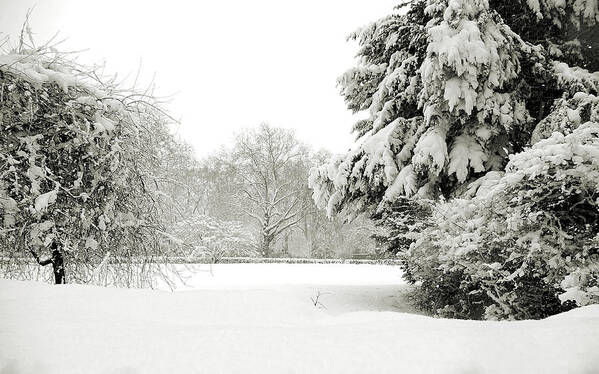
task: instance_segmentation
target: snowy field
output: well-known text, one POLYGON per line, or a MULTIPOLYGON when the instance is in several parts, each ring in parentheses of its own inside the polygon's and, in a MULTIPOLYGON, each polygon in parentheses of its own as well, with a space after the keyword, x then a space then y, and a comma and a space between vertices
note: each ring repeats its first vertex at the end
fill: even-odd
POLYGON ((75 374, 226 373, 443 373, 467 374, 490 373, 599 373, 599 305, 586 307, 540 321, 486 322, 437 319, 414 314, 402 296, 405 287, 397 267, 378 265, 225 264, 196 266, 189 271, 187 285, 178 284, 178 292, 105 288, 77 285, 55 286, 41 283, 0 280, 0 374, 71 373, 75 374), (315 306, 313 300, 320 291, 319 304, 315 306))

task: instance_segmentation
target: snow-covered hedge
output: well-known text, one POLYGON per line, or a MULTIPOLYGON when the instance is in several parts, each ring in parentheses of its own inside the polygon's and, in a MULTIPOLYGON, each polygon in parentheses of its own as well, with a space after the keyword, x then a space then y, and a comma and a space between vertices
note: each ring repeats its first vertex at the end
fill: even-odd
MULTIPOLYGON (((274 263, 301 264, 349 264, 394 265, 400 265, 401 261, 394 259, 328 259, 306 258, 300 258, 252 257, 220 257, 217 262, 219 263, 232 264, 255 263, 274 263)), ((174 264, 179 263, 183 264, 206 263, 214 263, 214 259, 211 257, 199 257, 193 256, 191 257, 169 257, 169 263, 174 264)))
POLYGON ((487 185, 484 179, 471 184, 470 192, 476 195, 473 199, 456 199, 436 204, 428 220, 429 226, 419 232, 416 239, 407 251, 401 253, 414 280, 422 284, 420 303, 431 311, 447 316, 477 318, 541 318, 575 305, 580 306, 599 302, 599 123, 587 122, 569 134, 555 133, 550 137, 537 143, 531 148, 512 156, 504 174, 487 185))

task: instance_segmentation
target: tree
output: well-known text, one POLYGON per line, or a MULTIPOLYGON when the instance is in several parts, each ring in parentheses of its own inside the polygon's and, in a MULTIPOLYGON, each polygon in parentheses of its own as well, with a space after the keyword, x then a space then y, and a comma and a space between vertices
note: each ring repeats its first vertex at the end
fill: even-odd
MULTIPOLYGON (((375 246, 365 229, 369 223, 365 220, 348 223, 340 218, 328 219, 324 213, 317 209, 311 197, 312 191, 308 188, 306 179, 310 168, 331 157, 327 151, 313 152, 302 145, 300 155, 293 158, 285 169, 286 193, 292 193, 296 203, 292 214, 297 211, 298 222, 281 231, 270 244, 269 255, 294 256, 305 256, 331 258, 337 256, 348 257, 355 253, 364 254, 373 254, 375 246)), ((243 226, 245 230, 255 230, 257 219, 244 213, 244 211, 256 212, 261 215, 263 210, 242 191, 247 188, 248 169, 243 162, 239 162, 234 149, 228 150, 221 150, 199 161, 193 171, 195 184, 191 189, 182 189, 178 192, 185 194, 191 193, 191 200, 183 196, 173 199, 179 201, 189 200, 187 204, 194 206, 193 213, 181 222, 195 222, 201 214, 222 225, 230 224, 243 226)), ((188 235, 204 236, 202 226, 177 223, 170 232, 174 237, 182 239, 188 235), (181 235, 184 226, 191 232, 181 235)), ((262 225, 260 221, 255 237, 257 241, 255 247, 260 252, 263 241, 262 225)), ((226 248, 227 255, 238 254, 252 255, 253 252, 226 248)), ((250 131, 258 132, 262 130, 257 128, 250 131)))
POLYGON ((254 244, 254 240, 249 230, 242 224, 238 222, 228 221, 221 221, 202 214, 198 214, 185 220, 180 221, 174 226, 173 235, 182 241, 180 244, 188 250, 188 256, 192 258, 199 255, 209 258, 211 262, 218 263, 223 256, 246 257, 255 257, 258 251, 254 244))
POLYGON ((240 180, 236 197, 236 207, 242 212, 256 222, 260 228, 260 246, 263 255, 268 258, 271 254, 271 245, 282 233, 301 222, 303 210, 301 195, 303 185, 307 179, 307 169, 304 165, 306 151, 296 138, 292 131, 263 124, 257 128, 246 130, 238 135, 230 155, 235 167, 237 176, 240 180))
POLYGON ((599 71, 599 31, 596 26, 597 20, 597 5, 591 1, 561 2, 544 0, 527 2, 516 0, 491 0, 489 4, 491 8, 497 11, 508 25, 524 40, 535 45, 542 45, 552 58, 565 62, 571 66, 578 66, 591 71, 599 71))
POLYGON ((183 220, 198 212, 204 200, 206 184, 200 172, 200 165, 194 158, 192 148, 187 144, 174 138, 169 132, 162 134, 155 134, 155 141, 158 147, 157 160, 157 166, 148 177, 153 195, 163 214, 165 225, 170 226, 179 221, 183 220))
POLYGON ((171 120, 160 107, 160 103, 148 92, 138 92, 122 89, 111 80, 99 77, 97 71, 75 63, 49 46, 35 47, 22 41, 18 48, 0 57, 0 223, 0 248, 2 252, 4 273, 10 276, 19 276, 17 272, 27 268, 29 250, 58 240, 65 246, 62 255, 69 278, 77 282, 91 282, 98 271, 110 258, 110 269, 114 283, 130 286, 151 284, 163 253, 161 245, 163 228, 160 207, 154 197, 152 174, 157 165, 160 146, 155 139, 168 137, 167 125, 171 120))
POLYGON ((452 317, 525 319, 542 318, 570 308, 599 302, 599 193, 599 125, 595 122, 586 122, 566 136, 557 132, 522 152, 512 156, 504 175, 495 175, 494 183, 473 183, 469 191, 473 198, 439 202, 431 212, 430 224, 412 233, 415 240, 406 256, 413 279, 427 284, 423 291, 427 294, 421 300, 428 310, 452 317))
MULTIPOLYGON (((307 185, 304 194, 306 213, 300 228, 309 247, 311 258, 350 258, 356 255, 366 255, 371 258, 380 257, 377 244, 371 236, 374 229, 372 221, 365 217, 358 217, 349 221, 340 216, 327 217, 327 213, 317 207, 312 198, 312 191, 307 185)), ((322 150, 310 154, 311 168, 316 167, 333 157, 330 152, 322 150)))
POLYGON ((239 174, 239 170, 230 153, 224 150, 222 150, 199 161, 198 177, 203 185, 203 197, 201 201, 198 205, 198 212, 205 214, 217 219, 225 221, 237 221, 246 223, 248 217, 242 215, 234 202, 235 197, 238 192, 238 187, 243 184, 243 179, 239 174))
MULTIPOLYGON (((406 14, 393 14, 362 28, 350 36, 359 43, 358 64, 338 80, 348 108, 355 112, 367 111, 367 117, 353 125, 360 142, 354 149, 311 171, 310 182, 317 205, 332 215, 340 213, 352 216, 364 212, 371 213, 387 231, 377 237, 402 259, 406 278, 419 284, 420 305, 431 312, 465 318, 537 318, 561 311, 564 289, 578 285, 574 292, 587 302, 594 299, 584 286, 596 279, 596 237, 598 228, 590 222, 597 217, 596 194, 598 188, 581 175, 581 163, 597 164, 596 134, 588 129, 599 127, 597 100, 599 88, 599 60, 597 56, 599 12, 596 1, 561 2, 557 1, 411 0, 406 14), (569 263, 577 255, 577 264, 554 272, 553 264, 569 263), (506 186, 506 191, 477 195, 495 185, 506 186), (564 147, 552 134, 557 131, 569 140, 564 147), (526 172, 520 169, 525 158, 533 161, 526 172), (561 177, 555 184, 549 183, 547 173, 561 177), (525 245, 540 246, 542 250, 529 252, 525 245), (581 162, 577 149, 588 149, 581 162), (565 201, 558 199, 558 190, 568 195, 565 201), (543 200, 557 198, 555 207, 543 200), (538 158, 548 152, 548 159, 538 158), (529 270, 515 271, 520 266, 529 270)), ((595 170, 585 169, 593 177, 595 170)))
POLYGON ((548 0, 538 11, 532 2, 519 1, 520 8, 532 6, 536 16, 522 19, 517 17, 519 8, 499 7, 500 1, 412 1, 409 10, 405 15, 392 14, 350 35, 360 43, 358 66, 347 71, 338 81, 349 109, 355 112, 367 111, 368 117, 355 123, 354 130, 361 139, 357 148, 314 171, 310 179, 318 206, 327 207, 330 215, 338 212, 357 213, 393 201, 402 196, 408 197, 447 198, 461 194, 468 184, 490 172, 503 170, 511 153, 520 152, 528 145, 537 124, 550 113, 553 100, 565 95, 570 97, 579 90, 592 94, 597 92, 596 75, 577 67, 569 67, 564 61, 572 62, 565 50, 571 43, 557 44, 547 37, 544 44, 532 44, 540 39, 538 34, 530 35, 531 41, 524 40, 515 30, 529 30, 531 21, 549 19, 558 27, 591 27, 597 24, 597 5, 592 2, 577 2, 575 6, 567 5, 563 10, 548 0), (504 17, 493 7, 498 6, 504 17))

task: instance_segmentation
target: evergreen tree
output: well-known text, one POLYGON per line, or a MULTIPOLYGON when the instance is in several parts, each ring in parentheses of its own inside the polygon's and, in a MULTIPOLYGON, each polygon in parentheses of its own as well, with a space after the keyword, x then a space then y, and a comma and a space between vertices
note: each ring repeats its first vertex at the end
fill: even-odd
POLYGON ((349 110, 367 113, 353 128, 359 138, 356 148, 311 171, 309 181, 317 206, 327 209, 329 215, 370 212, 386 230, 375 236, 402 260, 405 278, 420 285, 416 297, 419 305, 432 313, 463 318, 542 318, 570 307, 599 301, 596 283, 599 278, 598 216, 599 114, 598 2, 591 0, 563 1, 545 0, 414 0, 405 14, 394 13, 350 35, 359 42, 358 63, 338 80, 349 110))
POLYGON ((341 92, 350 110, 356 112, 367 111, 367 117, 353 125, 360 142, 354 150, 313 171, 310 180, 315 199, 321 208, 327 206, 330 215, 343 210, 349 213, 360 212, 403 196, 448 197, 460 195, 471 182, 492 171, 503 171, 510 154, 521 151, 530 144, 532 135, 539 123, 560 106, 567 105, 577 91, 593 95, 597 93, 599 75, 569 64, 584 61, 587 68, 597 67, 597 38, 588 35, 595 35, 599 18, 596 1, 563 2, 553 1, 510 1, 519 5, 510 7, 499 1, 473 0, 421 0, 411 2, 406 14, 392 14, 351 34, 361 47, 358 53, 358 65, 339 77, 341 92), (580 31, 582 41, 573 38, 573 33, 559 33, 564 29, 580 31), (537 30, 549 21, 551 30, 541 36, 537 30))

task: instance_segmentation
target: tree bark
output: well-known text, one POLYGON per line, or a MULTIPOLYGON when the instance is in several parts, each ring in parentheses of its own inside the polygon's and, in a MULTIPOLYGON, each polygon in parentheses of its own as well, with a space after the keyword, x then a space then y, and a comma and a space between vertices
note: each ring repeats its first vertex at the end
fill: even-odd
POLYGON ((284 236, 283 248, 282 251, 284 256, 288 256, 289 254, 289 232, 287 231, 284 236))
POLYGON ((64 267, 64 262, 62 254, 58 250, 54 250, 51 258, 44 260, 40 260, 39 256, 35 252, 31 251, 34 258, 35 258, 39 265, 45 266, 52 263, 54 277, 55 281, 55 284, 66 284, 66 279, 64 267))
POLYGON ((262 239, 262 244, 261 242, 262 248, 262 253, 263 257, 270 257, 271 255, 271 246, 272 238, 271 238, 268 236, 264 235, 262 239))

